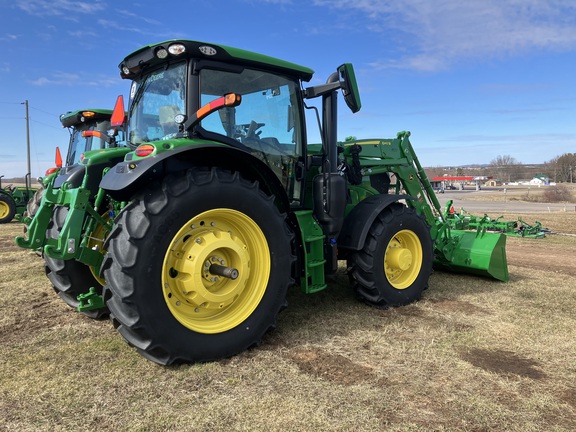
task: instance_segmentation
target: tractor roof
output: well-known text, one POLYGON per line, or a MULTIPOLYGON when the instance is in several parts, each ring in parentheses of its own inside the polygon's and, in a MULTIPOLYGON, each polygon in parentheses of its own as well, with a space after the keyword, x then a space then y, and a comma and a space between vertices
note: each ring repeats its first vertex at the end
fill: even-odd
POLYGON ((163 42, 145 46, 135 51, 126 57, 119 66, 122 78, 132 79, 145 68, 181 58, 195 58, 253 67, 271 71, 290 76, 294 76, 304 81, 309 81, 314 73, 312 69, 276 58, 236 48, 210 43, 188 40, 171 40, 163 42), (178 50, 171 50, 170 47, 178 47, 178 50))
POLYGON ((70 127, 78 124, 91 122, 92 121, 98 121, 109 120, 112 114, 112 110, 102 109, 95 109, 91 108, 89 109, 85 109, 67 112, 59 117, 63 127, 70 127))

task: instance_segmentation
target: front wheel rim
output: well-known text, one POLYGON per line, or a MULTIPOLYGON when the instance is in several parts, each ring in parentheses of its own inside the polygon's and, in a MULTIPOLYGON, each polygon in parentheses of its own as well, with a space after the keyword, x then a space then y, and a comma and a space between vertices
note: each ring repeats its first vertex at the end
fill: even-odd
POLYGON ((384 257, 384 265, 386 277, 389 283, 396 289, 404 289, 408 288, 414 283, 418 276, 422 265, 423 255, 422 245, 418 236, 412 230, 402 230, 395 234, 387 245, 384 257))
POLYGON ((8 204, 3 201, 0 201, 0 220, 6 218, 10 212, 10 208, 8 204))
POLYGON ((164 298, 171 313, 180 323, 189 329, 201 333, 212 334, 224 332, 238 326, 252 314, 264 296, 268 282, 271 266, 270 254, 266 237, 258 225, 248 216, 241 212, 230 209, 213 209, 202 213, 189 220, 172 239, 165 256, 162 269, 162 285, 164 298), (238 271, 237 277, 233 279, 210 272, 212 264, 238 271))

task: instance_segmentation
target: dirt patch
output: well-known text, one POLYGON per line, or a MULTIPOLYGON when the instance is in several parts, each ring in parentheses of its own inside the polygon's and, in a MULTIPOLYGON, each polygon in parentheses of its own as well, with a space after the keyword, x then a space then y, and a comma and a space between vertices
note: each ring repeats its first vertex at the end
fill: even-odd
POLYGON ((561 395, 560 399, 575 408, 576 408, 576 388, 572 388, 567 390, 561 395))
POLYGON ((368 311, 378 316, 385 317, 395 317, 399 316, 412 318, 425 317, 426 315, 426 311, 415 304, 397 307, 389 307, 379 308, 373 307, 370 309, 368 311))
POLYGON ((68 323, 77 319, 77 314, 71 307, 69 310, 61 305, 60 301, 54 293, 40 292, 38 297, 29 303, 25 308, 23 306, 24 313, 20 315, 16 321, 5 326, 0 327, 0 342, 7 343, 26 339, 44 329, 68 323))
POLYGON ((300 349, 287 354, 298 366, 302 372, 320 378, 339 384, 347 386, 364 383, 379 381, 372 369, 366 366, 355 363, 343 356, 336 354, 327 353, 319 349, 300 349))
POLYGON ((1 238, 0 241, 0 251, 5 252, 11 252, 16 251, 20 252, 24 250, 23 249, 16 245, 14 238, 1 238))
POLYGON ((537 241, 530 241, 522 242, 508 242, 506 246, 506 254, 509 265, 538 270, 551 271, 572 276, 576 276, 576 254, 572 252, 568 252, 563 248, 557 246, 552 247, 543 243, 534 244, 537 241))
POLYGON ((426 301, 433 304, 436 311, 447 312, 459 312, 467 314, 491 314, 488 310, 478 306, 466 301, 453 300, 449 299, 440 298, 438 299, 430 299, 426 301))
POLYGON ((529 378, 536 380, 546 379, 546 375, 538 369, 539 363, 531 359, 523 358, 511 351, 499 350, 492 350, 475 348, 460 352, 460 357, 464 360, 475 366, 483 369, 487 371, 505 375, 516 375, 529 378))

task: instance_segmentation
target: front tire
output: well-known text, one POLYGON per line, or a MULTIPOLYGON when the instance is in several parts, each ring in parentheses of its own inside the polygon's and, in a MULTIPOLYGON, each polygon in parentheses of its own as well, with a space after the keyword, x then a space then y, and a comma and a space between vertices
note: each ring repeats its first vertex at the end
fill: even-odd
MULTIPOLYGON (((52 284, 55 292, 66 304, 75 309, 81 304, 77 299, 79 295, 88 293, 91 287, 95 288, 98 294, 102 294, 102 286, 94 276, 89 266, 75 260, 64 260, 53 258, 43 254, 45 263, 45 273, 52 284)), ((68 208, 63 206, 55 206, 52 217, 47 230, 47 238, 58 238, 62 229, 68 213, 68 208)), ((100 319, 108 316, 108 311, 105 307, 99 309, 80 312, 88 317, 94 319, 100 319)))
POLYGON ((419 299, 423 290, 427 288, 429 277, 432 271, 433 255, 433 245, 429 228, 422 217, 418 216, 414 210, 396 202, 388 207, 376 218, 371 227, 362 250, 353 253, 348 261, 349 275, 352 285, 361 298, 368 303, 378 307, 397 306, 408 304, 419 299))
POLYGON ((26 210, 23 216, 33 218, 37 212, 40 206, 43 196, 45 189, 41 184, 41 187, 35 191, 32 197, 27 204, 26 210))
MULTIPOLYGON (((32 219, 37 212, 40 206, 43 196, 45 188, 41 185, 41 187, 35 191, 32 197, 27 204, 26 209, 23 214, 23 217, 26 218, 28 217, 32 219)), ((24 224, 23 230, 25 238, 27 236, 28 226, 27 224, 24 224)), ((38 250, 35 252, 40 256, 43 254, 38 250)))
POLYGON ((287 289, 292 284, 291 269, 294 258, 292 254, 292 234, 286 222, 286 216, 278 211, 271 197, 264 194, 256 183, 248 182, 239 175, 220 170, 191 169, 184 175, 166 179, 163 183, 137 196, 120 214, 106 244, 107 254, 103 266, 106 283, 104 296, 115 326, 124 338, 143 356, 162 365, 183 362, 210 361, 229 357, 259 343, 264 334, 275 327, 277 314, 285 307, 287 289), (237 271, 231 278, 217 274, 212 264, 237 271))
POLYGON ((11 222, 15 215, 16 211, 16 205, 12 197, 4 193, 0 193, 0 224, 7 223, 11 222))

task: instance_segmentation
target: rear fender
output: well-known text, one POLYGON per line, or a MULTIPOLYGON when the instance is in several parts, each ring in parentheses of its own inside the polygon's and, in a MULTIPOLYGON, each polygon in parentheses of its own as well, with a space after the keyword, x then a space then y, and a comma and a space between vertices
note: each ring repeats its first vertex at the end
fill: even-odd
POLYGON ((267 194, 275 196, 277 205, 281 211, 288 211, 289 203, 286 193, 280 182, 267 165, 257 158, 244 151, 227 146, 217 146, 208 144, 183 147, 161 153, 156 156, 132 161, 123 161, 108 171, 99 185, 114 199, 120 201, 128 201, 139 191, 146 189, 151 182, 158 181, 170 174, 183 171, 192 166, 220 167, 227 170, 240 172, 249 180, 258 181, 261 187, 267 194))
POLYGON ((54 181, 53 186, 55 189, 59 189, 65 182, 68 182, 70 188, 77 188, 81 186, 84 179, 86 168, 84 165, 79 164, 75 164, 69 166, 63 167, 54 181))
POLYGON ((339 249, 359 250, 363 248, 369 230, 377 216, 388 206, 402 199, 413 200, 415 199, 409 195, 386 194, 379 194, 370 196, 359 203, 353 208, 345 219, 343 227, 339 235, 337 243, 339 249))

